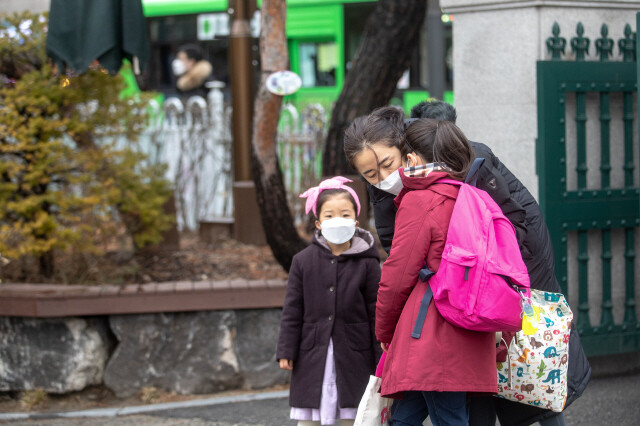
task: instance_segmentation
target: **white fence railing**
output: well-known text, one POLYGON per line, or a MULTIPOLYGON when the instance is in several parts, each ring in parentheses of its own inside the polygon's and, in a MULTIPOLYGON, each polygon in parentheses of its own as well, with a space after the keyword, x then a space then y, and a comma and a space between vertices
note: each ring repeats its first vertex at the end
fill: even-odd
POLYGON ((299 194, 312 186, 317 185, 322 175, 322 152, 326 136, 327 120, 324 108, 318 104, 310 104, 300 114, 292 104, 285 104, 282 109, 278 135, 278 156, 282 169, 290 207, 296 225, 302 224, 305 217, 304 208, 305 200, 299 198, 299 194))
MULTIPOLYGON (((167 98, 162 105, 152 102, 152 119, 148 128, 141 136, 137 148, 147 154, 151 163, 163 163, 167 165, 166 178, 172 182, 175 194, 178 229, 196 230, 202 221, 210 221, 220 217, 233 217, 232 185, 233 181, 232 156, 231 108, 224 100, 220 86, 214 86, 205 99, 199 96, 190 97, 184 104, 179 98, 167 98)), ((319 105, 308 105, 301 114, 292 104, 284 104, 279 125, 277 149, 280 164, 282 169, 290 207, 297 225, 304 221, 304 201, 298 197, 300 193, 319 182, 321 175, 321 158, 327 123, 325 110, 319 105)))
POLYGON ((220 85, 210 91, 206 100, 199 96, 190 97, 184 104, 179 98, 167 98, 161 108, 156 105, 155 119, 142 136, 142 141, 153 161, 167 164, 167 177, 173 184, 175 195, 178 225, 179 229, 196 229, 201 221, 211 220, 217 217, 232 217, 233 209, 231 188, 232 184, 232 140, 230 128, 231 108, 225 104, 220 85))

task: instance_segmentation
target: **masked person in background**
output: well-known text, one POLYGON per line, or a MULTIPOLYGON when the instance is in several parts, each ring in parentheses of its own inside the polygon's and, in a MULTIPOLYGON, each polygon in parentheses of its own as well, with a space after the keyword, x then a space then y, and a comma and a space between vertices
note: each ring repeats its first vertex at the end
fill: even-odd
POLYGON ((208 61, 203 59, 202 49, 198 46, 193 44, 188 44, 180 47, 176 57, 172 63, 172 70, 177 79, 176 86, 183 96, 191 96, 198 95, 206 97, 208 90, 204 84, 211 79, 213 71, 213 67, 208 61))

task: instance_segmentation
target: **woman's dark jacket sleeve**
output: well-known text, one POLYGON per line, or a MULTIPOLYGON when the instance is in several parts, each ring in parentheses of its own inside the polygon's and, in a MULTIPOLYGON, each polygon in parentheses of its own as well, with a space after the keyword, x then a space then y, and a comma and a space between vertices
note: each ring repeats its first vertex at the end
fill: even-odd
POLYGON ((373 206, 376 231, 382 247, 389 254, 394 233, 396 208, 393 201, 395 197, 391 194, 381 190, 372 185, 367 183, 368 194, 373 206))

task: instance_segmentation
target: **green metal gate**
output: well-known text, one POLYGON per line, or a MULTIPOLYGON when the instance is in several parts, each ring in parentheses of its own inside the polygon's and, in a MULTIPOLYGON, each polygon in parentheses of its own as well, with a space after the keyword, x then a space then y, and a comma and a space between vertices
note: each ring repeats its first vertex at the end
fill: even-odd
POLYGON ((568 44, 560 35, 560 29, 556 22, 546 43, 553 59, 537 63, 538 138, 536 148, 540 204, 553 241, 557 277, 574 310, 574 314, 586 352, 590 356, 636 351, 640 351, 640 326, 636 314, 636 257, 637 231, 640 224, 640 204, 638 183, 637 156, 634 152, 634 98, 637 94, 636 37, 628 24, 624 31, 625 36, 616 42, 609 37, 606 24, 601 27, 601 37, 593 42, 598 61, 585 61, 591 42, 584 35, 582 24, 578 24, 577 35, 569 41, 574 61, 562 61, 561 56, 568 44), (613 61, 614 50, 622 56, 622 61, 613 61), (601 311, 597 321, 589 311, 601 311), (600 164, 593 165, 598 155, 600 164), (613 120, 612 111, 618 115, 613 120))

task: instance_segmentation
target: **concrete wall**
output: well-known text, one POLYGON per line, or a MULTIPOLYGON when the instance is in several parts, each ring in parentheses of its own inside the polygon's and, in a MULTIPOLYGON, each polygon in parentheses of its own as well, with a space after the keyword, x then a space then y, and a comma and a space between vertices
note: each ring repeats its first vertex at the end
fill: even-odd
MULTIPOLYGON (((640 9, 640 1, 552 1, 540 0, 526 1, 440 0, 445 12, 454 14, 453 30, 454 50, 454 92, 459 125, 470 139, 486 143, 519 178, 536 198, 538 193, 538 181, 535 171, 535 139, 537 135, 536 61, 548 59, 545 42, 550 35, 553 23, 557 21, 561 29, 561 35, 567 39, 567 53, 571 51, 569 44, 579 20, 584 24, 586 36, 592 40, 589 60, 593 60, 595 51, 592 41, 599 37, 602 23, 609 25, 609 36, 615 40, 622 37, 625 24, 629 22, 635 29, 635 12, 640 9)), ((617 45, 614 60, 619 60, 617 45)))
POLYGON ((39 13, 44 12, 49 10, 50 0, 2 0, 0 3, 0 13, 10 13, 19 12, 27 10, 39 13))
MULTIPOLYGON (((537 135, 537 94, 536 61, 551 59, 546 47, 546 39, 550 37, 553 24, 557 21, 567 44, 563 60, 574 60, 569 41, 576 36, 577 22, 583 22, 586 37, 592 39, 587 61, 596 60, 594 42, 600 35, 601 24, 606 23, 609 28, 609 36, 616 44, 612 61, 621 61, 617 44, 627 22, 635 32, 635 13, 640 10, 640 1, 559 1, 537 0, 519 1, 497 0, 439 0, 445 11, 454 15, 453 28, 454 54, 454 93, 459 125, 470 139, 486 143, 527 187, 536 198, 538 194, 538 178, 535 165, 535 142, 537 135)), ((588 94, 587 99, 587 129, 588 189, 600 189, 599 151, 600 147, 599 101, 596 95, 588 94)), ((601 278, 602 270, 600 232, 589 232, 589 278, 590 318, 593 325, 599 324, 601 311, 601 278)), ((611 106, 612 188, 620 188, 624 186, 623 163, 623 153, 622 98, 621 94, 611 94, 611 106)), ((612 294, 615 322, 621 322, 624 312, 624 238, 622 230, 614 230, 612 244, 613 258, 612 262, 613 284, 612 294)), ((575 96, 568 94, 566 104, 567 184, 568 190, 575 190, 577 184, 576 171, 576 153, 575 96)), ((577 272, 577 239, 575 233, 570 233, 568 243, 568 264, 569 298, 573 311, 577 314, 578 291, 577 272)), ((634 124, 635 140, 636 186, 638 173, 638 124, 634 124)), ((640 295, 640 255, 636 260, 636 296, 640 295)), ((636 232, 636 253, 640 253, 640 232, 636 232)), ((640 304, 636 308, 640 318, 640 304)))

